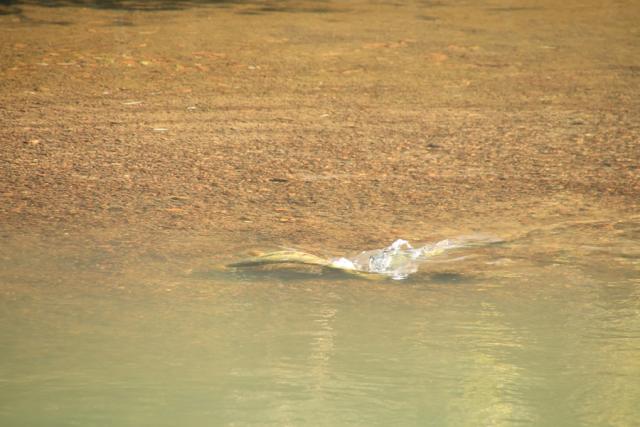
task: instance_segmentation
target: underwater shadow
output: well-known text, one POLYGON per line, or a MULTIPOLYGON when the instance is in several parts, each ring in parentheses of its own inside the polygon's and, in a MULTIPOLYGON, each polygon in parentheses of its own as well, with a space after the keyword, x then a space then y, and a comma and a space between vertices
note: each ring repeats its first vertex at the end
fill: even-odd
POLYGON ((476 284, 482 281, 478 276, 474 275, 460 273, 450 272, 426 273, 420 273, 420 272, 402 281, 408 284, 429 284, 452 285, 467 285, 476 284))
MULTIPOLYGON (((189 274, 189 277, 202 280, 211 280, 222 279, 228 282, 230 281, 244 284, 251 283, 262 283, 266 281, 277 281, 283 283, 328 282, 345 281, 368 281, 363 279, 334 271, 321 272, 323 273, 287 269, 275 270, 246 269, 238 270, 214 270, 204 270, 194 271, 189 274)), ((385 280, 378 280, 371 283, 380 283, 385 280)))
POLYGON ((439 272, 435 273, 419 272, 401 280, 394 280, 390 277, 382 275, 372 278, 365 278, 333 270, 319 272, 303 271, 291 269, 282 269, 266 270, 254 269, 220 270, 214 269, 210 270, 204 269, 189 273, 189 277, 198 280, 220 280, 245 284, 256 283, 263 283, 267 281, 275 281, 286 284, 311 282, 330 283, 342 282, 347 283, 370 283, 374 285, 404 286, 409 285, 472 285, 483 281, 480 277, 468 274, 452 272, 439 272))

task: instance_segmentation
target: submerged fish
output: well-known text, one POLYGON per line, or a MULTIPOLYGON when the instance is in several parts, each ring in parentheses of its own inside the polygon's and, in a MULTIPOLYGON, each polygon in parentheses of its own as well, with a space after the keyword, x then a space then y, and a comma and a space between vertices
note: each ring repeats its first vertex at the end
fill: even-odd
POLYGON ((432 258, 454 249, 484 245, 501 242, 497 239, 482 237, 466 237, 468 238, 449 239, 417 248, 413 248, 406 240, 399 239, 386 248, 361 252, 360 254, 352 258, 339 258, 327 259, 301 251, 293 250, 286 250, 270 252, 226 265, 231 268, 238 268, 259 267, 278 264, 291 265, 313 266, 328 270, 339 271, 348 274, 373 279, 388 277, 397 280, 403 279, 416 272, 420 264, 432 258))

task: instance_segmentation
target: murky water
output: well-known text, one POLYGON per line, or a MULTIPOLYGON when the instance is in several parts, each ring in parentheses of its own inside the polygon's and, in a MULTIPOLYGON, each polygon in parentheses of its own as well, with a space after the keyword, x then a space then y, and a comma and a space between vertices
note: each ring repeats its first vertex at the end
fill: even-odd
MULTIPOLYGON (((632 426, 640 421, 640 216, 618 214, 637 205, 639 32, 638 2, 419 1, 415 2, 51 0, 0 1, 0 142, 0 426, 367 426, 446 425, 632 426), (345 257, 356 264, 358 253, 407 238, 415 247, 478 232, 494 236, 502 243, 468 248, 439 262, 425 262, 381 280, 316 271, 222 270, 219 266, 282 243, 305 242, 297 248, 322 257, 345 257), (13 228, 73 230, 81 235, 31 236, 5 231, 13 228), (217 237, 188 235, 196 230, 218 230, 217 237)), ((389 273, 394 264, 365 258, 365 272, 389 273)))
POLYGON ((223 273, 206 267, 235 255, 221 250, 222 242, 212 243, 211 253, 182 257, 143 251, 134 256, 116 255, 80 244, 62 248, 32 241, 5 239, 1 255, 0 366, 0 425, 435 425, 633 425, 640 416, 640 224, 636 218, 629 219, 557 223, 512 236, 504 244, 474 249, 469 257, 456 263, 423 265, 420 272, 403 281, 373 281, 337 275, 266 272, 223 273))

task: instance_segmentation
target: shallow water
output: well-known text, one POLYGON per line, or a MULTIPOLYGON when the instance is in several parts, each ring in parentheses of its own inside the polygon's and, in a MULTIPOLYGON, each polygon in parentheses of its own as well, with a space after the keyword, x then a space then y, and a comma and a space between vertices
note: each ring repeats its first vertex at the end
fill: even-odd
POLYGON ((638 206, 638 2, 538 2, 532 7, 512 1, 325 2, 165 1, 4 1, 0 1, 0 122, 0 330, 0 426, 435 425, 630 426, 640 419, 640 217, 617 213, 638 206), (353 257, 401 238, 419 245, 484 232, 505 242, 467 250, 440 262, 426 262, 405 280, 375 280, 314 271, 224 271, 218 266, 284 243, 323 257, 353 257), (41 231, 41 235, 25 235, 13 229, 41 231), (58 236, 44 236, 44 230, 59 229, 58 236))
POLYGON ((504 244, 472 250, 471 256, 456 263, 425 265, 406 281, 370 281, 336 275, 271 272, 221 272, 208 266, 236 255, 217 242, 199 257, 178 257, 150 251, 118 256, 79 243, 56 247, 38 240, 4 238, 1 255, 0 366, 0 425, 454 425, 633 425, 640 414, 640 222, 630 219, 556 223, 510 237, 504 244))

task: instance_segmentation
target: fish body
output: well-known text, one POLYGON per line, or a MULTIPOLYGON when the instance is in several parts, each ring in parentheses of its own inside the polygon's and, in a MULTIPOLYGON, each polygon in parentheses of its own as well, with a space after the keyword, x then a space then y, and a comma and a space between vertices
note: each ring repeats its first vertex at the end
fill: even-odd
POLYGON ((457 249, 483 246, 502 242, 498 239, 477 236, 457 239, 448 239, 416 248, 412 247, 406 240, 398 239, 386 248, 367 251, 362 252, 353 258, 342 258, 326 259, 306 252, 294 250, 285 250, 270 252, 228 264, 227 268, 242 268, 259 267, 273 265, 297 265, 319 267, 325 270, 331 270, 369 279, 376 279, 388 277, 397 280, 403 279, 416 272, 422 263, 429 260, 434 261, 447 252, 457 249))

